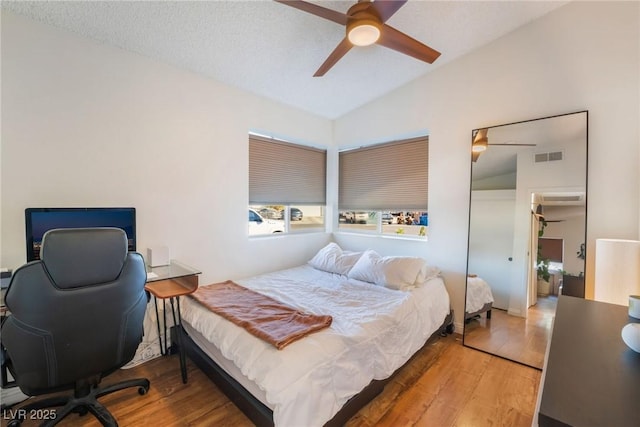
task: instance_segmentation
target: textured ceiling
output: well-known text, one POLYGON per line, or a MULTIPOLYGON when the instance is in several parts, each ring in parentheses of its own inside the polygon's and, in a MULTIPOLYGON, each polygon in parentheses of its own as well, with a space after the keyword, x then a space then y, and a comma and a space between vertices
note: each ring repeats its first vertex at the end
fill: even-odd
MULTIPOLYGON (((345 35, 344 27, 285 5, 266 0, 240 1, 44 1, 35 2, 2 0, 2 8, 124 49, 157 59, 243 89, 331 119, 336 118, 563 5, 566 1, 409 1, 386 23, 441 52, 441 56, 431 65, 379 46, 352 49, 324 77, 313 78, 314 73, 345 35)), ((332 1, 313 1, 327 8, 345 12, 354 2, 332 1)))

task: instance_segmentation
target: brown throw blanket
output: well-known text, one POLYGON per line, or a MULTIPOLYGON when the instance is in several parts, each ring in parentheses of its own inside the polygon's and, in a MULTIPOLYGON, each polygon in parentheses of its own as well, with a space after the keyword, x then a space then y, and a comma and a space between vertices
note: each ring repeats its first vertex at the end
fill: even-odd
POLYGON ((321 316, 303 313, 274 299, 241 286, 231 281, 219 283, 199 288, 192 296, 211 311, 244 328, 253 335, 270 343, 280 350, 289 344, 314 332, 330 326, 332 319, 330 315, 321 316))

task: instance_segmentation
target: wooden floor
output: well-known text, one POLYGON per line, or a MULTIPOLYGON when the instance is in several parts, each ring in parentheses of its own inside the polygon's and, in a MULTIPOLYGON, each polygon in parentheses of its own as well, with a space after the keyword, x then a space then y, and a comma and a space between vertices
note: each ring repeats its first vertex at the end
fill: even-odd
MULTIPOLYGON (((537 370, 462 346, 459 334, 435 340, 424 349, 389 383, 381 394, 352 418, 347 425, 351 427, 360 426, 484 426, 531 426, 541 373, 537 370)), ((141 397, 135 389, 120 391, 100 399, 117 419, 120 426, 249 426, 253 425, 217 388, 195 365, 188 361, 189 382, 185 386, 180 380, 178 356, 174 355, 153 360, 132 369, 117 371, 102 382, 108 384, 124 379, 142 376, 151 380, 151 390, 141 397)), ((91 415, 82 416, 73 413, 58 426, 100 426, 91 415)), ((33 419, 21 424, 26 427, 38 425, 33 419)), ((7 424, 5 411, 1 426, 7 424)))
POLYGON ((492 316, 490 320, 483 314, 479 317, 468 322, 465 327, 465 344, 470 346, 542 369, 547 345, 550 335, 557 302, 557 296, 538 297, 537 304, 529 308, 527 318, 509 315, 505 310, 492 309, 492 316))

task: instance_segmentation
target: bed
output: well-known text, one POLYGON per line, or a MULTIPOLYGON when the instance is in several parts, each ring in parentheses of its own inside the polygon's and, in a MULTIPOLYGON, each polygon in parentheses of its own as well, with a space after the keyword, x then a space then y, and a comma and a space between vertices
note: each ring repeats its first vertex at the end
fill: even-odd
POLYGON ((469 275, 467 279, 466 304, 465 309, 465 322, 486 312, 486 318, 490 320, 492 307, 494 301, 490 286, 488 284, 485 280, 475 275, 469 275))
POLYGON ((381 257, 373 251, 357 253, 343 251, 333 243, 322 249, 308 264, 236 281, 239 285, 276 299, 306 313, 333 316, 331 326, 294 342, 280 350, 209 310, 191 297, 183 298, 182 305, 183 344, 187 354, 256 425, 303 426, 341 425, 381 391, 385 384, 431 337, 444 331, 453 332, 449 297, 438 270, 428 266, 423 259, 408 257, 381 257))

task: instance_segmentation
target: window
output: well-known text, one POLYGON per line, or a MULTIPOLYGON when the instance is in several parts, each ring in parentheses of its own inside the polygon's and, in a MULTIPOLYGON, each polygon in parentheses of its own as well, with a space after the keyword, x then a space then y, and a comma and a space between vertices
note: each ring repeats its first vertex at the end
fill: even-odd
POLYGON ((326 202, 326 150, 319 149, 270 138, 249 134, 249 235, 271 235, 275 233, 291 233, 324 230, 324 214, 326 202))
POLYGON ((546 238, 542 237, 538 239, 538 243, 540 247, 540 253, 542 258, 549 259, 549 261, 559 263, 563 263, 563 239, 553 238, 546 238))
POLYGON ((275 205, 249 205, 249 235, 260 235, 289 232, 291 233, 324 230, 324 214, 325 206, 321 205, 301 205, 297 206, 275 205))
POLYGON ((563 255, 564 239, 550 238, 539 237, 538 242, 539 250, 538 259, 545 260, 545 258, 549 262, 548 266, 549 270, 555 271, 559 271, 563 269, 563 255))
POLYGON ((368 233, 372 233, 402 237, 415 237, 419 238, 426 237, 428 226, 428 215, 426 211, 406 211, 392 212, 388 210, 384 211, 345 211, 341 210, 339 213, 339 231, 352 231, 368 233))
POLYGON ((339 152, 339 230, 406 237, 425 238, 428 230, 428 137, 425 136, 339 152))

